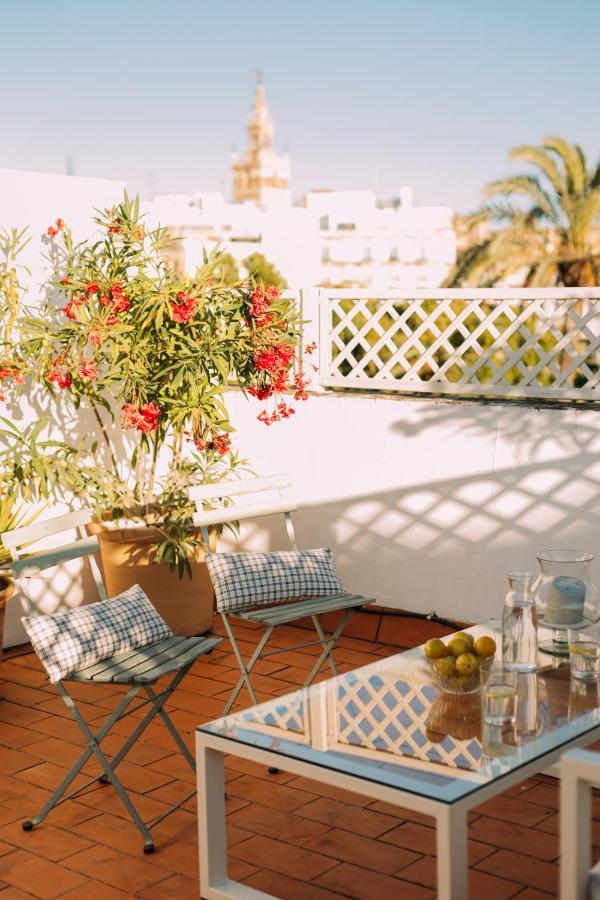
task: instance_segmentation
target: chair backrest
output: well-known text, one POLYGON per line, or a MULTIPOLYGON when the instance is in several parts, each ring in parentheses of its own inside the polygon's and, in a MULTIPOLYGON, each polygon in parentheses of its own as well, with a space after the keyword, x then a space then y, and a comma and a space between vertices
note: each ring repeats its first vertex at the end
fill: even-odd
POLYGON ((196 503, 196 512, 193 517, 194 525, 201 528, 204 541, 208 547, 208 527, 212 525, 223 524, 279 514, 284 516, 288 536, 292 549, 297 548, 291 513, 298 509, 298 503, 292 498, 284 496, 285 489, 291 487, 292 482, 288 473, 269 476, 227 481, 189 488, 188 495, 196 503), (210 509, 204 509, 204 504, 211 501, 226 501, 228 505, 210 509), (261 495, 260 499, 252 498, 252 502, 239 502, 238 498, 256 494, 261 495))
MULTIPOLYGON (((99 551, 99 543, 96 537, 88 536, 84 527, 92 521, 92 514, 88 509, 46 519, 1 534, 0 539, 5 548, 10 551, 12 560, 12 570, 17 578, 31 578, 61 563, 83 557, 87 557, 100 600, 107 600, 107 595, 100 571, 93 554, 99 551), (32 551, 31 546, 41 540, 73 530, 77 531, 81 537, 54 548, 32 551)), ((26 589, 21 584, 21 592, 28 615, 36 614, 37 611, 26 589)))

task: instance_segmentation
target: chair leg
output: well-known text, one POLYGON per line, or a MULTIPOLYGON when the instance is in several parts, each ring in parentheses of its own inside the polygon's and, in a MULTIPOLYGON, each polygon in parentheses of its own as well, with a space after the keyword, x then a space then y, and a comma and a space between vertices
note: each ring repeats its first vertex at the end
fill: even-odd
POLYGON ((337 642, 354 610, 346 610, 333 634, 328 640, 323 632, 321 625, 318 623, 317 631, 323 645, 323 651, 317 660, 303 686, 306 687, 310 686, 326 659, 333 671, 337 676, 337 670, 331 654, 337 642))
POLYGON ((272 633, 275 626, 268 626, 251 657, 246 665, 240 651, 233 631, 225 613, 221 613, 223 621, 241 672, 240 678, 233 689, 223 711, 223 715, 227 715, 244 685, 247 687, 253 704, 256 705, 258 701, 250 679, 250 673, 272 633))

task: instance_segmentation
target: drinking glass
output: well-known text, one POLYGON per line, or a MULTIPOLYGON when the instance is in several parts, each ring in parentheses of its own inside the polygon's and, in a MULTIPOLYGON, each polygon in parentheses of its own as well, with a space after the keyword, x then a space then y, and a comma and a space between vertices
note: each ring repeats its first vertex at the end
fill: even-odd
POLYGON ((483 723, 489 725, 501 728, 508 725, 514 725, 516 721, 518 681, 518 669, 514 664, 491 661, 480 666, 482 710, 483 723))
POLYGON ((599 678, 600 674, 600 625, 591 625, 583 629, 568 629, 568 642, 571 672, 572 678, 583 680, 594 680, 599 678))

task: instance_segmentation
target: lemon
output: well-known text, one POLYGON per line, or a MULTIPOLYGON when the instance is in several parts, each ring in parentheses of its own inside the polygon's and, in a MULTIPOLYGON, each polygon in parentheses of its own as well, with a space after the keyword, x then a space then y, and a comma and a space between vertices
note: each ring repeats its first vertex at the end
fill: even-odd
POLYGON ((435 661, 435 672, 442 678, 451 678, 456 674, 454 658, 451 656, 446 656, 435 661))
POLYGON ((476 654, 480 657, 485 658, 489 658, 494 656, 496 651, 496 644, 493 638, 486 636, 481 636, 475 642, 474 649, 476 654))
POLYGON ((430 659, 439 659, 448 655, 448 651, 442 640, 437 638, 431 639, 424 645, 424 652, 426 657, 430 659))
POLYGON ((455 637, 448 643, 448 649, 455 658, 465 653, 469 653, 471 649, 471 644, 462 638, 455 637))
POLYGON ((473 635, 465 632, 457 632, 453 637, 453 639, 459 639, 464 640, 468 642, 471 648, 475 645, 475 639, 473 635))
POLYGON ((464 676, 468 676, 472 675, 478 671, 478 660, 474 654, 467 652, 456 658, 456 668, 459 674, 464 676))

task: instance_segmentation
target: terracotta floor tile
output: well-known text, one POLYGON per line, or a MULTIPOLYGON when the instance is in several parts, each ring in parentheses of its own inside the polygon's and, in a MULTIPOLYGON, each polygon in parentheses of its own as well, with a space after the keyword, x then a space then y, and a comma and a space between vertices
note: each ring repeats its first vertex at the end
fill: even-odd
POLYGON ((543 861, 509 850, 500 850, 478 864, 478 870, 516 881, 526 886, 533 887, 551 893, 557 893, 558 887, 559 869, 557 865, 543 861))
POLYGON ((330 891, 309 882, 293 879, 264 869, 245 879, 244 883, 255 889, 279 898, 283 900, 339 900, 341 894, 330 891))
POLYGON ((517 895, 517 900, 550 900, 548 899, 557 895, 549 893, 530 888, 525 888, 522 892, 517 895))
MULTIPOLYGON (((522 889, 522 885, 511 881, 471 869, 469 873, 469 896, 475 897, 482 896, 489 900, 506 900, 516 895, 522 889)), ((437 880, 436 861, 430 857, 421 857, 418 861, 401 870, 400 874, 402 878, 433 890, 437 890, 437 880)))
POLYGON ((382 900, 382 898, 402 898, 402 900, 433 900, 435 895, 430 889, 380 873, 372 872, 354 865, 343 863, 315 879, 316 884, 351 897, 355 900, 382 900))
POLYGON ((246 830, 275 838, 284 838, 288 843, 295 844, 314 838, 318 840, 330 830, 328 826, 291 813, 284 812, 263 806, 257 803, 252 803, 237 811, 230 814, 228 818, 231 823, 246 830))
POLYGON ((130 893, 136 893, 165 878, 166 872, 165 868, 160 868, 141 854, 139 858, 127 855, 111 848, 98 845, 68 858, 65 863, 70 869, 94 880, 100 881, 130 893))
POLYGON ((553 811, 551 808, 504 795, 500 795, 492 798, 476 808, 477 812, 484 815, 505 820, 526 826, 534 826, 540 822, 553 811))
POLYGON ((390 875, 395 874, 418 859, 418 855, 408 850, 390 846, 378 841, 337 829, 332 829, 325 834, 300 839, 303 846, 338 860, 353 863, 360 859, 361 867, 390 875))
POLYGON ((343 790, 327 783, 318 782, 302 776, 291 776, 290 786, 304 790, 315 795, 339 800, 343 802, 362 807, 368 806, 370 802, 370 798, 363 795, 343 790))
POLYGON ((29 750, 26 752, 5 747, 0 747, 0 771, 5 775, 12 775, 29 768, 37 764, 39 760, 35 755, 31 755, 29 750))
POLYGON ((397 820, 389 816, 364 808, 347 805, 339 801, 326 798, 318 798, 302 807, 297 813, 302 816, 367 837, 375 838, 389 831, 397 825, 397 820))
POLYGON ((24 832, 22 828, 22 818, 0 828, 0 840, 7 842, 15 847, 52 861, 57 862, 72 854, 91 847, 90 842, 69 831, 44 822, 29 832, 24 832))
POLYGON ((0 698, 0 722, 6 722, 10 724, 26 727, 32 725, 37 728, 36 723, 46 718, 49 714, 36 708, 29 708, 16 703, 10 702, 4 698, 0 698))
POLYGON ((129 893, 110 886, 108 884, 97 881, 87 880, 84 884, 65 893, 60 895, 60 900, 121 900, 131 896, 129 893))
POLYGON ((559 844, 557 836, 542 832, 534 828, 528 828, 498 819, 481 816, 476 822, 469 826, 469 835, 481 842, 505 849, 513 849, 518 846, 520 852, 547 861, 555 860, 559 855, 559 844))
POLYGON ((228 793, 239 798, 256 802, 284 811, 293 811, 315 799, 313 794, 284 785, 270 782, 250 776, 243 775, 228 784, 228 793))
POLYGON ((143 900, 187 900, 191 900, 199 895, 198 881, 182 875, 177 874, 168 876, 166 879, 138 893, 137 896, 143 900))
POLYGON ((0 879, 15 887, 25 891, 42 900, 51 900, 63 893, 84 883, 85 878, 61 865, 35 855, 24 850, 18 850, 0 858, 0 879))
POLYGON ((227 770, 232 770, 239 773, 252 775, 263 778, 269 783, 289 783, 294 787, 311 792, 309 787, 299 783, 299 779, 292 774, 282 771, 275 774, 271 774, 264 765, 234 756, 226 756, 225 766, 227 770))
POLYGON ((231 850, 231 856, 261 868, 266 866, 269 870, 298 879, 304 879, 309 881, 336 865, 336 861, 317 853, 261 835, 258 835, 237 845, 231 850))
POLYGON ((0 724, 0 744, 5 747, 16 749, 27 746, 36 742, 43 738, 43 734, 31 728, 26 728, 4 722, 0 724))

